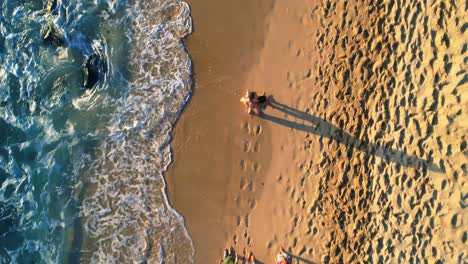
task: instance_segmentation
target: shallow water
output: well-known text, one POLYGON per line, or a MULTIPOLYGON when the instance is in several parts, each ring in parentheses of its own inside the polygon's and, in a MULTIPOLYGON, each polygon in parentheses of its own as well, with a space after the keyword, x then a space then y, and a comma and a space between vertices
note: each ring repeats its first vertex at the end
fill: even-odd
POLYGON ((171 161, 169 142, 171 128, 190 92, 190 61, 180 40, 192 30, 188 6, 183 2, 172 0, 136 2, 120 0, 96 1, 57 1, 57 7, 51 11, 44 10, 45 3, 26 3, 22 1, 7 0, 2 3, 0 15, 0 263, 50 263, 101 263, 168 262, 189 263, 193 253, 193 247, 180 216, 168 206, 162 173, 171 161), (99 81, 93 89, 83 88, 83 66, 88 56, 98 53, 104 61, 99 81), (42 35, 47 25, 53 25, 64 38, 63 45, 43 41, 42 35))

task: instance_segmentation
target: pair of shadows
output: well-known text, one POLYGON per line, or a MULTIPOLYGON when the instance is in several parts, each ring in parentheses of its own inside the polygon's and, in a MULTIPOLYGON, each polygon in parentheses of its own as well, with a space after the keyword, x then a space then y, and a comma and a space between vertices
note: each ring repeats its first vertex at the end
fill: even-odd
POLYGON ((311 123, 311 125, 294 122, 289 120, 266 114, 261 114, 260 117, 264 119, 290 128, 299 130, 318 135, 322 137, 326 137, 346 146, 357 150, 364 151, 369 155, 377 156, 389 162, 393 162, 408 167, 427 169, 436 172, 445 172, 445 168, 443 166, 439 167, 431 160, 421 159, 414 155, 410 155, 405 152, 381 145, 370 142, 354 137, 343 130, 320 118, 278 102, 273 100, 272 104, 274 108, 288 115, 305 121, 311 123))

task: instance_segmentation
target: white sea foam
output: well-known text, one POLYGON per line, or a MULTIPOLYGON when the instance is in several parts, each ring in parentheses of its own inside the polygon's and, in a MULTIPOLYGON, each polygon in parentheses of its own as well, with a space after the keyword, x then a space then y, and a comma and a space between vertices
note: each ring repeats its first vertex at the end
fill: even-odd
POLYGON ((58 7, 53 14, 35 8, 18 6, 15 1, 6 1, 0 15, 1 49, 6 48, 0 55, 0 101, 2 105, 0 112, 0 132, 8 133, 0 148, 0 170, 2 181, 0 188, 1 218, 9 227, 0 240, 0 262, 21 263, 31 260, 48 263, 63 263, 78 256, 83 263, 132 263, 146 261, 150 263, 191 263, 194 250, 181 216, 168 205, 162 174, 170 162, 170 131, 190 93, 190 61, 180 40, 191 32, 191 21, 187 4, 174 0, 135 1, 130 3, 124 0, 96 1, 58 1, 58 7), (83 60, 95 51, 106 61, 107 70, 98 84, 91 91, 81 88, 81 73, 83 60), (40 36, 40 27, 53 22, 66 39, 65 47, 46 46, 40 36), (125 5, 127 16, 125 20, 129 29, 125 37, 112 27, 121 22, 122 10, 125 5), (126 58, 120 58, 125 47, 130 47, 128 58, 131 68, 129 73, 125 72, 126 58), (75 212, 83 196, 79 217, 75 212), (96 19, 95 15, 102 16, 103 20, 96 19))
POLYGON ((175 0, 155 0, 151 1, 136 1, 127 7, 129 27, 128 36, 131 48, 129 57, 132 77, 130 81, 128 95, 120 101, 108 129, 111 136, 103 142, 89 172, 89 177, 84 187, 85 197, 81 209, 81 216, 84 221, 86 236, 92 238, 84 242, 90 253, 90 263, 134 263, 146 261, 150 263, 192 263, 194 251, 192 243, 183 223, 182 217, 168 205, 163 174, 171 161, 170 146, 170 133, 173 125, 190 93, 190 84, 191 62, 180 39, 191 32, 191 21, 188 4, 175 0))

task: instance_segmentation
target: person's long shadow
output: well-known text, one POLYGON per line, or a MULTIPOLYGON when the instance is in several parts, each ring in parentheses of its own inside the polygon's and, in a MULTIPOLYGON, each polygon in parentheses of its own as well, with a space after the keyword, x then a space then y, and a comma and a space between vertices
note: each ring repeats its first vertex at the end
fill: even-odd
POLYGON ((296 263, 314 264, 316 263, 312 261, 301 257, 296 255, 294 255, 289 252, 287 252, 291 257, 292 259, 296 259, 297 261, 296 263))
POLYGON ((310 125, 299 123, 278 117, 266 114, 259 115, 259 117, 284 126, 318 135, 322 137, 327 137, 335 141, 348 147, 366 152, 367 154, 377 156, 389 162, 397 163, 407 167, 424 168, 437 172, 445 172, 445 169, 438 166, 431 160, 422 159, 417 157, 414 155, 410 155, 403 151, 393 149, 389 147, 359 139, 349 134, 343 130, 318 117, 312 115, 298 110, 273 100, 272 104, 274 108, 288 115, 305 121, 310 123, 310 125))

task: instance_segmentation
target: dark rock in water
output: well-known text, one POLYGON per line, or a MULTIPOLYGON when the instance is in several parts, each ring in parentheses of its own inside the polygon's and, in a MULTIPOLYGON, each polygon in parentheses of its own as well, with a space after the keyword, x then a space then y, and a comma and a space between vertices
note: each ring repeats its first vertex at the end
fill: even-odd
POLYGON ((20 143, 27 141, 27 134, 20 129, 6 122, 4 119, 0 118, 0 145, 20 143))
POLYGON ((93 53, 92 55, 87 58, 86 62, 83 66, 84 76, 83 84, 85 88, 92 88, 98 81, 100 76, 100 72, 105 70, 104 68, 104 64, 99 54, 93 53))
POLYGON ((56 26, 52 24, 49 24, 44 28, 42 36, 45 43, 53 45, 58 47, 59 46, 63 46, 65 43, 64 38, 57 27, 56 26))
POLYGON ((4 39, 0 34, 0 55, 3 54, 4 54, 5 46, 4 39))
POLYGON ((57 0, 47 0, 45 7, 45 8, 48 12, 52 12, 56 9, 57 5, 57 0))

